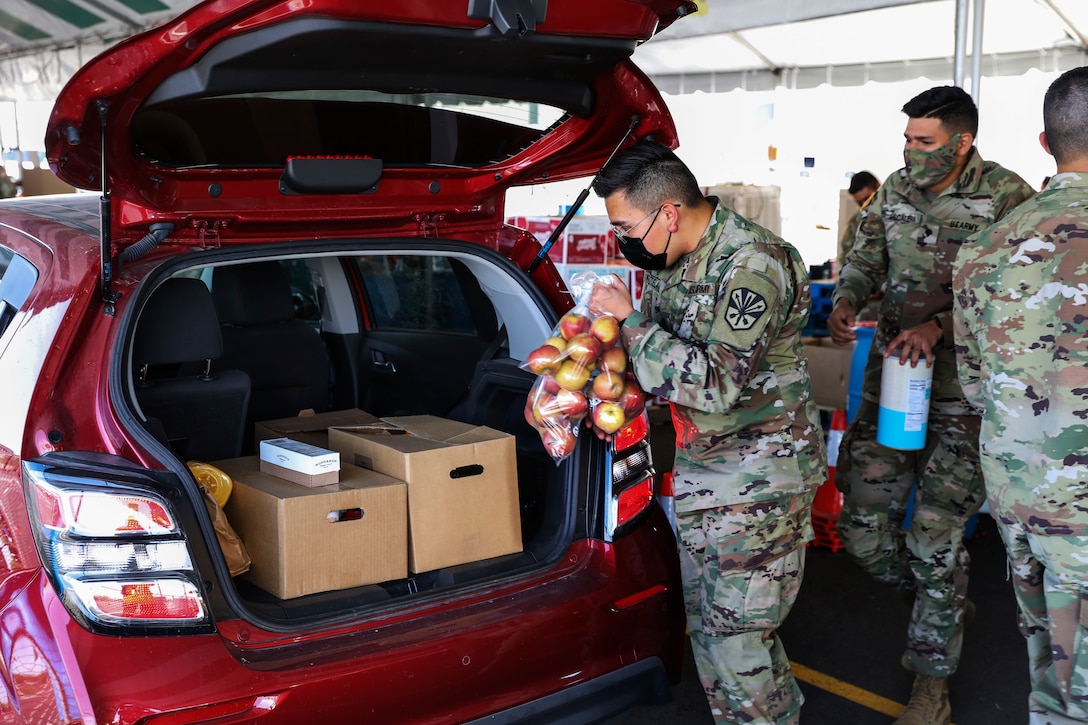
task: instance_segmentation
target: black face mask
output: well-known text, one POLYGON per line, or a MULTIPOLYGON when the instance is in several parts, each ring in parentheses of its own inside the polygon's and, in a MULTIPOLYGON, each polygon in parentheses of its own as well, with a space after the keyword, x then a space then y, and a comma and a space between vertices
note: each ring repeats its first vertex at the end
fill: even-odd
MULTIPOLYGON (((656 254, 649 253, 643 242, 643 237, 622 236, 617 238, 619 248, 625 259, 633 265, 648 271, 657 271, 667 268, 667 251, 671 238, 671 231, 663 252, 656 254)), ((660 207, 646 231, 651 229, 661 211, 660 207)))
POLYGON ((657 271, 667 268, 667 253, 668 245, 671 240, 671 231, 664 251, 657 254, 650 254, 644 245, 642 238, 634 237, 625 237, 623 241, 619 243, 619 249, 628 262, 635 266, 648 271, 657 271))

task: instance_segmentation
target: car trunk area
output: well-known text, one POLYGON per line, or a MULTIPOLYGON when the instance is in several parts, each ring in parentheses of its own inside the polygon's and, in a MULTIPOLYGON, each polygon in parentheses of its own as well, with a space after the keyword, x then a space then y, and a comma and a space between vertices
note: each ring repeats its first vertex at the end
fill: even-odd
MULTIPOLYGON (((175 460, 167 465, 178 472, 187 461, 212 462, 259 455, 261 423, 308 413, 360 410, 379 419, 406 420, 405 416, 431 416, 500 432, 513 441, 516 481, 506 483, 515 492, 521 551, 408 573, 404 576, 285 598, 254 582, 252 571, 233 577, 233 589, 249 617, 280 627, 403 607, 517 577, 555 562, 576 538, 600 534, 601 493, 607 480, 608 450, 595 436, 559 465, 548 456, 537 432, 524 418, 525 401, 535 376, 519 367, 519 360, 552 329, 553 315, 517 269, 494 253, 444 242, 425 249, 357 242, 307 247, 304 253, 278 245, 267 257, 225 253, 194 268, 182 257, 155 273, 138 296, 123 381, 125 399, 135 421, 175 460)), ((329 549, 324 553, 340 567, 363 566, 377 551, 329 549)), ((328 530, 315 526, 304 535, 320 537, 328 530)), ((182 473, 182 486, 196 486, 194 479, 182 473)), ((253 541, 254 557, 268 555, 253 541)), ((342 455, 342 467, 360 461, 342 455)))

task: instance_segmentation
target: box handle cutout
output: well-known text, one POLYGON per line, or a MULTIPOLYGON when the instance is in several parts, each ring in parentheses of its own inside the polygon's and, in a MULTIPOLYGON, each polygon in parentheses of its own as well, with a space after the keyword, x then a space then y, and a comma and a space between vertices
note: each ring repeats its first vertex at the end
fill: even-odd
POLYGON ((483 474, 484 470, 483 466, 479 464, 473 464, 456 468, 450 471, 450 478, 455 479, 481 475, 483 474))
POLYGON ((351 508, 347 509, 330 511, 326 517, 328 522, 332 523, 361 520, 365 516, 365 512, 360 508, 351 508))

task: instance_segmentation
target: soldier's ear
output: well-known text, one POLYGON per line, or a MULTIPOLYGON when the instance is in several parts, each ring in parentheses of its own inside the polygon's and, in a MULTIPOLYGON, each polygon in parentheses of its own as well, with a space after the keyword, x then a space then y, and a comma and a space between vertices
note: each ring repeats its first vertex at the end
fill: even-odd
POLYGON ((957 151, 957 155, 966 155, 973 144, 974 140, 974 134, 967 132, 962 132, 957 151))
POLYGON ((1039 133, 1039 142, 1042 147, 1048 154, 1053 155, 1050 149, 1048 141, 1046 135, 1045 131, 1039 133))

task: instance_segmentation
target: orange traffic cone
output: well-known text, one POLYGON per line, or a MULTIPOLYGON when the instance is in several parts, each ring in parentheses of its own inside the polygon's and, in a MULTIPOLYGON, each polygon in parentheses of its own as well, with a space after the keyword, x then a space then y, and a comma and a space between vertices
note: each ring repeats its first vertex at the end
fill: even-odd
POLYGON ((812 510, 812 520, 816 538, 812 543, 836 551, 843 547, 834 527, 842 508, 843 494, 835 487, 835 468, 837 464, 838 452, 846 426, 846 413, 842 410, 836 410, 832 414, 827 440, 828 480, 817 489, 812 510))

